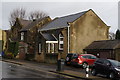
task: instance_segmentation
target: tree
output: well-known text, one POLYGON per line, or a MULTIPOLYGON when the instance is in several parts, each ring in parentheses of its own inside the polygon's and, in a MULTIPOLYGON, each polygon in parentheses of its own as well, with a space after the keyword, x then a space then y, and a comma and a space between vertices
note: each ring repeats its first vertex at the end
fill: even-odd
POLYGON ((120 39, 120 31, 119 28, 116 32, 116 39, 120 39))
POLYGON ((115 38, 115 34, 112 32, 109 33, 109 38, 110 40, 114 40, 115 38))
POLYGON ((35 12, 30 12, 29 17, 28 15, 29 20, 40 19, 41 19, 48 16, 45 12, 39 11, 33 11, 35 12))
POLYGON ((26 17, 26 10, 22 8, 16 8, 18 9, 14 9, 10 14, 9 23, 10 21, 10 26, 13 26, 15 24, 16 18, 21 18, 22 19, 26 17))

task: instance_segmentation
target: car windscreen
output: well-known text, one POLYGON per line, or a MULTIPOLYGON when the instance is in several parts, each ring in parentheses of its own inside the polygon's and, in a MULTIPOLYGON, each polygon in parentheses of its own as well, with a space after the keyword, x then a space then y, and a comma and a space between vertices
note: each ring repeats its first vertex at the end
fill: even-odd
POLYGON ((118 61, 113 60, 109 60, 111 63, 112 64, 115 66, 120 66, 120 62, 118 61))

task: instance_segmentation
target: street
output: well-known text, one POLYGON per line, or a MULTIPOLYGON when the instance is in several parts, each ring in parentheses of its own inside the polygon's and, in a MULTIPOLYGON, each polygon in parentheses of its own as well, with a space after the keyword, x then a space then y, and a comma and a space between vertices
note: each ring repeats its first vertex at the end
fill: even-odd
MULTIPOLYGON (((44 71, 38 71, 33 69, 27 68, 23 66, 11 63, 4 62, 0 61, 1 64, 2 62, 2 68, 1 67, 0 69, 2 69, 2 76, 3 79, 1 80, 13 80, 13 79, 17 80, 15 79, 20 80, 18 79, 22 80, 26 79, 24 80, 33 80, 31 79, 35 80, 38 79, 36 80, 41 80, 46 79, 44 80, 50 79, 55 80, 53 79, 58 80, 62 80, 60 79, 65 80, 66 80, 70 79, 70 77, 58 74, 48 72, 44 71)), ((73 77, 72 79, 73 80, 73 77)))
POLYGON ((2 67, 0 67, 0 71, 2 72, 2 77, 0 78, 4 78, 1 80, 15 80, 13 79, 17 80, 15 79, 20 80, 46 80, 50 79, 55 80, 102 80, 100 79, 105 80, 110 80, 104 77, 100 77, 98 76, 99 77, 92 76, 89 72, 90 77, 89 78, 85 78, 85 70, 79 67, 75 68, 77 67, 69 66, 64 66, 64 72, 59 72, 61 73, 54 71, 56 70, 56 66, 54 65, 42 63, 38 63, 40 64, 33 62, 28 61, 24 61, 22 62, 21 60, 22 63, 16 61, 16 63, 13 61, 8 60, 8 62, 3 60, 4 61, 0 61, 0 62, 2 65, 2 67))

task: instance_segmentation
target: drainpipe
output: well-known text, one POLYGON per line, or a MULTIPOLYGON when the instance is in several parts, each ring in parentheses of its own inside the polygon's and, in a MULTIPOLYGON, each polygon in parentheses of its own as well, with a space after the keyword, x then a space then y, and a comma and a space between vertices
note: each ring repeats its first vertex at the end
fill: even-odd
POLYGON ((68 54, 70 51, 70 26, 68 26, 68 54))

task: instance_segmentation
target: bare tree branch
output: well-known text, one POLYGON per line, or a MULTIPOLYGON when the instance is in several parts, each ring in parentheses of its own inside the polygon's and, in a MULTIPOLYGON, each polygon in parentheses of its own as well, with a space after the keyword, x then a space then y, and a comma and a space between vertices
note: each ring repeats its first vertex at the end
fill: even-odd
POLYGON ((49 16, 44 12, 40 11, 36 11, 34 12, 30 12, 29 17, 28 15, 29 20, 40 19, 45 18, 43 17, 49 16))
POLYGON ((14 9, 10 14, 9 23, 10 21, 10 26, 13 26, 15 24, 16 18, 21 18, 22 19, 26 17, 26 10, 22 8, 16 8, 18 9, 14 9))

